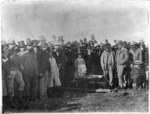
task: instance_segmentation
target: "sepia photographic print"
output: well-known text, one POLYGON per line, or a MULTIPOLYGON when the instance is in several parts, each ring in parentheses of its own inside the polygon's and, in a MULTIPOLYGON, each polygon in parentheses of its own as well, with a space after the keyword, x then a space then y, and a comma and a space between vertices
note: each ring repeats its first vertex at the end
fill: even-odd
POLYGON ((116 113, 141 112, 148 113, 149 111, 149 29, 149 0, 2 0, 1 3, 1 79, 1 113, 68 113, 86 113, 101 112, 106 113, 111 112, 116 113))

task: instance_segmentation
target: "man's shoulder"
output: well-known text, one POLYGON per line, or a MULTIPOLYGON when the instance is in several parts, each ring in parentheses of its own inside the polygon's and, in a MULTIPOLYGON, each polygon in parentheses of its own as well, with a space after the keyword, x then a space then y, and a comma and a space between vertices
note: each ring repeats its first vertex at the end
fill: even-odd
POLYGON ((106 53, 106 50, 105 50, 101 53, 104 54, 106 53))
POLYGON ((141 49, 137 49, 137 52, 141 53, 143 51, 141 49))
POLYGON ((130 52, 125 48, 123 47, 121 50, 125 52, 130 52))
POLYGON ((29 55, 29 52, 23 52, 25 53, 21 56, 25 57, 29 55))

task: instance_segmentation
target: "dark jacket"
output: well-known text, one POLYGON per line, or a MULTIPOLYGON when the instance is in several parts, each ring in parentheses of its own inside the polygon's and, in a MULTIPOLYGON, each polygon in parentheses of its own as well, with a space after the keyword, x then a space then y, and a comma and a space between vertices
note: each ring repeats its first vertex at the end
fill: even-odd
POLYGON ((64 54, 63 50, 60 50, 56 52, 54 50, 53 55, 54 59, 55 58, 59 68, 61 68, 65 63, 66 62, 65 58, 65 54, 64 54))
POLYGON ((49 71, 50 73, 51 67, 50 69, 49 57, 49 53, 46 51, 41 50, 38 55, 38 59, 39 69, 39 73, 46 73, 44 72, 49 71))
POLYGON ((6 71, 9 72, 7 71, 20 70, 21 66, 21 59, 19 55, 13 50, 8 49, 4 54, 3 57, 5 60, 7 57, 8 61, 2 64, 4 65, 6 71))
POLYGON ((29 52, 25 53, 22 57, 21 62, 22 60, 22 64, 24 67, 24 74, 27 76, 36 76, 34 75, 38 76, 39 74, 38 70, 38 66, 37 55, 33 52, 29 52))

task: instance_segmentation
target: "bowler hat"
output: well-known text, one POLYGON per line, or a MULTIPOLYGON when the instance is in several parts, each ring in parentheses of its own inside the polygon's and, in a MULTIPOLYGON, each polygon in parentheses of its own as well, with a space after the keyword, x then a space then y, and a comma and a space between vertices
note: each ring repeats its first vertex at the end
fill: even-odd
POLYGON ((10 40, 8 44, 11 45, 16 45, 16 42, 14 40, 10 40))
POLYGON ((123 45, 122 41, 120 39, 117 43, 117 45, 123 45))
POLYGON ((46 41, 46 39, 42 34, 40 37, 39 35, 39 40, 42 41, 46 41))
POLYGON ((32 41, 28 41, 27 44, 27 46, 33 46, 33 45, 32 41))
POLYGON ((140 43, 144 43, 144 40, 142 39, 138 42, 140 43))
POLYGON ((1 44, 4 45, 2 46, 7 45, 6 41, 1 41, 1 44))
POLYGON ((47 48, 48 46, 48 44, 47 43, 43 43, 41 44, 42 48, 47 48))

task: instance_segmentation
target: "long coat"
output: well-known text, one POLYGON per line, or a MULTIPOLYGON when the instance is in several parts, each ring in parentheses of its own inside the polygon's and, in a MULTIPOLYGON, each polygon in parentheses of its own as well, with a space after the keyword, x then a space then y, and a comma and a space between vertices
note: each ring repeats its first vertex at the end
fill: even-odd
POLYGON ((49 59, 49 53, 46 51, 41 50, 38 54, 38 58, 39 68, 39 73, 43 73, 43 75, 46 71, 50 72, 50 68, 49 59))
POLYGON ((101 66, 103 70, 104 70, 108 69, 111 64, 112 68, 114 68, 115 64, 115 56, 113 52, 108 52, 104 50, 101 56, 101 66))
POLYGON ((22 64, 24 67, 24 74, 30 76, 34 76, 34 75, 38 76, 39 75, 38 66, 37 55, 33 52, 28 52, 24 54, 21 59, 22 63, 22 64))
POLYGON ((127 49, 122 47, 121 50, 117 50, 116 56, 117 68, 120 67, 121 67, 125 68, 127 65, 129 58, 129 53, 127 49))
POLYGON ((53 56, 52 58, 49 58, 49 60, 51 68, 51 74, 49 78, 48 87, 54 87, 54 80, 55 82, 56 87, 57 86, 61 86, 61 84, 59 76, 59 70, 57 65, 56 60, 53 56))

